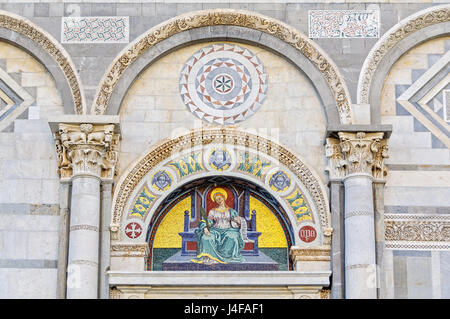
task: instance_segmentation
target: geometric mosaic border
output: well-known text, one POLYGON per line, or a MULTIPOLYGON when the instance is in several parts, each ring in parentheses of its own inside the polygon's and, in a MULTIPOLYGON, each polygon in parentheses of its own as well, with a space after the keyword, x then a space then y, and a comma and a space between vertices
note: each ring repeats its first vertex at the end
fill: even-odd
POLYGON ((125 16, 117 17, 106 17, 103 16, 99 17, 63 17, 61 21, 61 43, 77 43, 81 44, 86 43, 129 43, 129 17, 125 16))

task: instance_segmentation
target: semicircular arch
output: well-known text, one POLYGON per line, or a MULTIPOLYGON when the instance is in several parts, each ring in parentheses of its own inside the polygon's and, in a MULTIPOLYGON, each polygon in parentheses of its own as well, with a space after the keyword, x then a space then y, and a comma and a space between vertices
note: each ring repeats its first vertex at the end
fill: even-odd
POLYGON ((216 40, 239 41, 257 45, 274 50, 295 64, 306 73, 318 88, 328 116, 328 121, 351 125, 353 119, 350 98, 346 85, 335 64, 318 45, 301 32, 273 18, 242 10, 215 9, 187 13, 176 17, 160 24, 152 28, 126 47, 114 60, 103 77, 95 97, 91 110, 91 114, 116 114, 119 110, 121 101, 130 85, 148 64, 174 49, 197 42, 216 40))
POLYGON ((384 81, 388 73, 392 66, 401 56, 414 47, 424 42, 433 38, 450 34, 450 5, 439 5, 418 12, 404 19, 394 26, 381 37, 373 47, 365 60, 359 76, 357 91, 357 104, 370 104, 371 112, 371 122, 374 124, 379 124, 381 120, 380 109, 380 96, 384 81))
POLYGON ((329 207, 325 188, 316 172, 290 150, 263 137, 233 129, 206 129, 194 131, 160 143, 135 162, 119 180, 114 192, 111 225, 115 240, 134 243, 145 242, 145 236, 130 239, 125 234, 125 228, 131 223, 137 223, 141 229, 147 229, 158 206, 170 196, 176 196, 178 187, 201 178, 213 178, 219 176, 244 179, 266 190, 281 206, 286 211, 295 236, 295 245, 306 245, 299 240, 298 232, 301 227, 309 225, 315 228, 318 234, 317 240, 307 245, 323 244, 324 236, 329 236, 330 228, 330 218, 329 207))
POLYGON ((48 33, 30 21, 25 18, 12 13, 0 10, 0 39, 18 46, 31 54, 48 70, 55 80, 56 86, 61 94, 66 113, 86 114, 86 110, 84 94, 80 78, 74 64, 69 55, 62 45, 48 33))

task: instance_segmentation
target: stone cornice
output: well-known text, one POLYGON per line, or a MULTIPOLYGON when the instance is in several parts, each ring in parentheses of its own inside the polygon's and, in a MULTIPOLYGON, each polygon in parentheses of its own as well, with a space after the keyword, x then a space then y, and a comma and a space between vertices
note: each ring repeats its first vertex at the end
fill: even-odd
POLYGON ((125 243, 113 243, 111 246, 111 257, 146 257, 148 254, 148 244, 146 243, 127 244, 125 243))
POLYGON ((325 147, 326 155, 329 159, 327 170, 329 171, 330 179, 339 179, 354 174, 362 174, 371 175, 374 179, 379 180, 384 179, 387 173, 387 169, 383 159, 389 158, 388 151, 387 139, 384 132, 337 132, 337 138, 331 137, 327 138, 325 147))
POLYGON ((217 271, 134 271, 109 271, 108 273, 110 286, 116 286, 125 285, 129 286, 133 285, 166 286, 193 286, 205 284, 219 286, 242 286, 242 280, 245 276, 245 284, 249 286, 307 286, 328 287, 330 282, 329 278, 331 274, 331 270, 319 270, 317 271, 217 271))

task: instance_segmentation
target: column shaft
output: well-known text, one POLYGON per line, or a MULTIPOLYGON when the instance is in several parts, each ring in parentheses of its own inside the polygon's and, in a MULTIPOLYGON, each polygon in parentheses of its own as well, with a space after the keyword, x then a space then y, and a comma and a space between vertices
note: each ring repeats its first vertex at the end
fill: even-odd
POLYGON ((109 299, 109 290, 107 274, 106 273, 109 268, 110 264, 110 233, 111 215, 112 187, 112 183, 102 183, 101 201, 100 242, 100 270, 99 277, 100 293, 99 297, 103 299, 109 299))
POLYGON ((344 282, 345 278, 344 271, 344 220, 343 216, 344 212, 343 207, 343 199, 344 195, 342 182, 339 180, 330 181, 330 190, 331 224, 333 231, 332 241, 331 245, 332 271, 333 273, 331 285, 331 299, 340 299, 344 298, 344 282))
POLYGON ((387 287, 386 262, 384 253, 385 249, 385 238, 384 215, 384 189, 385 181, 375 181, 373 185, 374 189, 374 201, 375 223, 376 256, 377 266, 377 280, 378 280, 377 284, 378 298, 383 299, 389 299, 389 293, 387 287))
POLYGON ((68 250, 69 234, 69 221, 70 211, 69 213, 70 184, 66 182, 67 183, 60 183, 59 191, 60 211, 59 209, 60 219, 59 233, 58 254, 58 262, 57 285, 57 299, 65 299, 66 295, 66 278, 68 250))
POLYGON ((100 204, 100 179, 94 176, 85 176, 74 177, 72 181, 72 196, 70 225, 68 266, 67 295, 67 299, 93 299, 98 298, 99 245, 100 204))
POLYGON ((345 297, 349 299, 361 298, 366 299, 377 298, 376 283, 376 259, 375 238, 374 217, 373 196, 372 183, 373 179, 371 175, 365 174, 355 174, 344 177, 345 197, 345 271, 345 297))

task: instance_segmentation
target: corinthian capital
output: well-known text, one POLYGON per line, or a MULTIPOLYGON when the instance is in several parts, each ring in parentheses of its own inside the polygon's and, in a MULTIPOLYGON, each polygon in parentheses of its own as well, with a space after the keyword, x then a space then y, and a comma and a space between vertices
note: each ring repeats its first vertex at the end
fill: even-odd
POLYGON ((69 179, 73 176, 80 175, 92 175, 104 179, 111 179, 114 177, 115 169, 118 157, 118 149, 119 135, 114 133, 114 124, 93 124, 89 123, 75 124, 59 123, 57 132, 54 133, 58 158, 58 168, 61 179, 69 179))
POLYGON ((387 169, 384 163, 384 159, 388 157, 388 152, 387 139, 384 138, 384 132, 367 133, 363 132, 338 132, 338 138, 327 138, 326 151, 326 155, 329 159, 328 169, 330 173, 330 178, 341 178, 350 174, 370 174, 376 179, 383 179, 387 173, 387 169))

